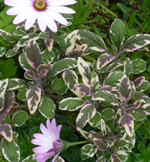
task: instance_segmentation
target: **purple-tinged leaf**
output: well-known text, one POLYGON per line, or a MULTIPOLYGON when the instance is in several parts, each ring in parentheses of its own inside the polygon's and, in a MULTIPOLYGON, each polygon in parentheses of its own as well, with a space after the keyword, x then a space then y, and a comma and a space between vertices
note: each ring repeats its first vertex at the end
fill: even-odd
POLYGON ((9 78, 7 89, 8 90, 16 90, 23 87, 25 84, 26 83, 25 80, 18 78, 9 78))
POLYGON ((80 111, 77 117, 76 122, 77 127, 82 129, 87 123, 95 114, 96 113, 96 109, 94 105, 90 104, 87 104, 83 106, 80 111))
POLYGON ((128 58, 126 58, 124 62, 124 70, 125 74, 129 77, 130 73, 132 73, 133 69, 132 61, 128 58))
POLYGON ((29 87, 26 93, 27 102, 30 113, 33 114, 36 110, 38 107, 39 101, 40 103, 41 95, 41 89, 39 87, 33 86, 31 87, 29 87))
POLYGON ((83 30, 78 30, 77 35, 77 37, 82 44, 87 44, 88 48, 91 49, 95 51, 101 52, 106 51, 106 46, 103 40, 104 39, 102 39, 97 35, 87 30, 85 30, 81 29, 83 30))
POLYGON ((8 79, 4 79, 6 80, 0 81, 0 111, 3 109, 4 105, 5 98, 4 100, 5 93, 8 83, 8 79))
POLYGON ((84 52, 84 50, 80 49, 73 49, 73 50, 69 52, 68 56, 69 58, 73 58, 77 59, 77 58, 82 56, 84 52))
POLYGON ((113 125, 114 129, 118 128, 120 126, 121 120, 121 115, 122 113, 120 107, 117 111, 117 113, 116 113, 114 118, 113 125))
POLYGON ((126 140, 122 139, 118 139, 120 138, 116 139, 113 143, 111 147, 111 152, 116 152, 118 150, 122 150, 123 148, 124 147, 129 144, 128 143, 126 140))
POLYGON ((3 108, 1 112, 0 110, 0 116, 5 115, 10 111, 13 105, 15 94, 13 91, 7 91, 5 94, 5 99, 4 108, 3 108))
POLYGON ((107 146, 106 145, 102 140, 95 138, 94 137, 93 141, 97 148, 101 151, 106 151, 107 150, 107 146))
POLYGON ((29 76, 35 80, 36 80, 36 76, 35 72, 31 70, 27 70, 26 72, 28 76, 29 76))
POLYGON ((10 43, 12 43, 17 42, 16 38, 11 34, 1 29, 0 30, 0 34, 4 39, 10 43))
POLYGON ((112 87, 108 85, 104 85, 102 86, 101 86, 100 90, 105 90, 110 92, 115 91, 116 91, 116 88, 114 87, 112 87))
POLYGON ((54 40, 53 38, 47 38, 43 40, 45 41, 44 42, 49 52, 52 51, 54 40))
POLYGON ((79 83, 78 82, 78 77, 76 73, 72 70, 68 70, 64 72, 63 71, 62 77, 64 81, 68 88, 80 98, 84 97, 83 96, 79 90, 75 87, 75 84, 79 83))
POLYGON ((134 104, 130 104, 127 106, 127 110, 125 111, 131 111, 133 109, 139 109, 141 106, 142 101, 140 100, 136 100, 134 104))
POLYGON ((143 105, 137 110, 135 112, 140 115, 142 114, 146 115, 150 115, 150 104, 145 104, 143 105))
POLYGON ((144 103, 150 104, 150 98, 143 93, 141 92, 136 92, 133 97, 134 100, 140 100, 144 103))
POLYGON ((130 137, 132 137, 134 133, 134 117, 130 114, 129 113, 125 113, 121 118, 121 121, 123 125, 124 126, 127 133, 130 137))
POLYGON ((93 136, 91 137, 102 140, 103 138, 103 136, 99 133, 95 132, 91 132, 89 133, 93 136))
POLYGON ((39 65, 40 65, 42 61, 42 57, 40 49, 38 45, 35 40, 31 39, 30 39, 27 46, 26 53, 27 61, 32 68, 37 69, 39 65))
POLYGON ((86 86, 82 83, 79 83, 74 86, 78 89, 79 89, 80 92, 86 96, 91 96, 91 90, 86 86))
POLYGON ((135 88, 136 88, 140 87, 143 82, 144 82, 145 78, 144 76, 141 76, 137 78, 132 82, 134 82, 135 88))
POLYGON ((111 154, 111 162, 122 162, 120 158, 119 158, 117 154, 111 154))
POLYGON ((48 72, 48 70, 44 69, 43 70, 42 69, 38 75, 39 78, 41 78, 47 74, 48 72))
POLYGON ((13 138, 13 131, 11 125, 7 124, 1 124, 0 127, 0 133, 7 141, 11 142, 13 138))
POLYGON ((132 52, 136 50, 140 49, 145 46, 149 44, 150 44, 150 35, 148 34, 136 34, 132 36, 126 40, 122 49, 126 51, 127 52, 132 52))
POLYGON ((116 139, 115 137, 107 137, 106 141, 107 139, 107 142, 113 143, 116 139))
POLYGON ((120 82, 120 86, 119 91, 120 89, 120 98, 124 100, 125 101, 126 101, 130 98, 132 91, 132 90, 129 79, 125 74, 121 79, 120 82))
POLYGON ((106 157, 102 156, 100 157, 95 161, 98 162, 105 162, 105 158, 106 157))
POLYGON ((135 90, 139 92, 144 92, 145 91, 149 88, 150 84, 150 82, 148 80, 144 80, 142 84, 141 83, 140 87, 139 87, 135 90))
POLYGON ((115 57, 109 54, 105 53, 103 54, 102 55, 98 57, 97 65, 97 69, 101 69, 111 62, 111 60, 112 62, 115 57))
POLYGON ((118 105, 118 102, 116 96, 110 92, 109 91, 101 90, 102 91, 98 91, 93 95, 92 100, 97 100, 104 101, 113 105, 118 105))
POLYGON ((87 62, 80 57, 78 59, 78 68, 79 72, 82 77, 82 80, 85 85, 89 88, 93 87, 94 78, 92 78, 92 74, 90 68, 90 67, 87 62))

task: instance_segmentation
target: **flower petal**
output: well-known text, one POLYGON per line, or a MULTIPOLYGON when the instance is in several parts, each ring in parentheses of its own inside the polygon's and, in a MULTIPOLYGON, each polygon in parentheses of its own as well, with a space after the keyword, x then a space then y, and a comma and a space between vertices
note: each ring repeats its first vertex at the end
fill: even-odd
POLYGON ((38 19, 37 17, 39 27, 42 32, 45 32, 46 28, 46 20, 44 14, 46 12, 39 12, 38 15, 38 19))
POLYGON ((55 7, 57 6, 49 6, 48 8, 52 11, 60 13, 72 14, 76 13, 74 10, 67 7, 63 7, 59 6, 55 7))
POLYGON ((77 3, 75 0, 60 0, 52 2, 51 1, 50 5, 69 5, 77 3))
POLYGON ((49 146, 49 148, 53 148, 53 143, 49 141, 45 142, 41 141, 37 139, 33 139, 32 141, 31 139, 31 143, 36 144, 34 145, 38 145, 49 146))
POLYGON ((50 157, 54 154, 50 153, 49 153, 45 155, 44 154, 43 158, 39 159, 39 161, 37 162, 45 162, 48 158, 49 160, 49 156, 50 157))
POLYGON ((40 133, 37 133, 33 134, 34 137, 39 140, 45 142, 49 142, 47 141, 52 142, 49 138, 44 135, 40 133))
POLYGON ((16 15, 22 12, 22 8, 17 6, 16 8, 16 6, 14 7, 9 9, 5 12, 9 15, 16 15))
POLYGON ((56 21, 64 25, 68 25, 68 22, 67 21, 63 16, 56 12, 51 11, 47 11, 48 16, 51 17, 56 21))
POLYGON ((56 162, 55 161, 60 153, 61 152, 58 152, 53 159, 52 162, 56 162))
POLYGON ((33 150, 33 152, 42 154, 45 153, 51 149, 47 146, 40 146, 38 147, 33 148, 32 152, 33 150))

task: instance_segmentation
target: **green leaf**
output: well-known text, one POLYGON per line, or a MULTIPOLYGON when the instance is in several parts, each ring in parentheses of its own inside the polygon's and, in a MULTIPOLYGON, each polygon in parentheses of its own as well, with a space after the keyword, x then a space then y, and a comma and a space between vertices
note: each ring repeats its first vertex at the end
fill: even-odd
POLYGON ((13 49, 9 49, 5 55, 7 59, 8 58, 15 56, 17 54, 13 49))
POLYGON ((43 63, 48 64, 50 64, 53 60, 55 57, 55 53, 52 51, 49 52, 48 49, 46 49, 42 51, 43 63))
POLYGON ((144 72, 146 70, 147 66, 146 62, 144 60, 137 58, 139 59, 135 59, 132 61, 133 67, 133 74, 138 74, 144 72))
POLYGON ((35 153, 34 155, 30 155, 23 160, 22 162, 35 162, 37 161, 33 159, 35 159, 35 153))
POLYGON ((60 78, 57 78, 53 80, 51 85, 53 90, 57 90, 56 91, 61 89, 65 84, 64 80, 60 78))
POLYGON ((117 18, 113 21, 113 22, 110 29, 110 36, 111 40, 116 47, 118 51, 119 51, 121 47, 123 44, 123 40, 125 39, 126 29, 125 25, 123 21, 117 18))
POLYGON ((103 118, 104 117, 106 120, 111 120, 114 116, 114 110, 111 108, 107 108, 103 110, 102 110, 101 114, 103 118))
POLYGON ((49 99, 51 98, 43 97, 39 105, 39 111, 45 118, 49 118, 50 119, 54 117, 54 111, 56 106, 55 105, 53 101, 54 100, 49 99))
POLYGON ((5 54, 6 50, 6 48, 4 47, 0 47, 0 57, 1 57, 5 54))
POLYGON ((10 142, 9 142, 3 138, 1 143, 2 151, 3 154, 5 158, 6 159, 10 162, 19 162, 20 158, 20 152, 19 147, 14 141, 10 142))
POLYGON ((100 126, 100 122, 101 118, 102 118, 100 113, 96 111, 95 115, 89 120, 89 124, 93 127, 98 127, 99 124, 100 126))
POLYGON ((125 74, 129 77, 130 73, 132 73, 133 69, 132 61, 127 57, 125 60, 124 65, 124 70, 125 74))
POLYGON ((21 111, 18 111, 14 114, 12 118, 12 122, 14 126, 19 127, 23 125, 26 121, 28 119, 28 115, 25 111, 19 110, 21 111))

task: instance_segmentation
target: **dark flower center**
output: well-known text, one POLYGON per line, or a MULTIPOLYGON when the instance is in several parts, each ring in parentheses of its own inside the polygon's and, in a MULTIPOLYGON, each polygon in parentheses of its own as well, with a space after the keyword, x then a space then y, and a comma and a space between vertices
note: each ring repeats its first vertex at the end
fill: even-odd
POLYGON ((46 4, 45 0, 35 0, 34 5, 35 8, 40 11, 45 10, 47 4, 46 4))

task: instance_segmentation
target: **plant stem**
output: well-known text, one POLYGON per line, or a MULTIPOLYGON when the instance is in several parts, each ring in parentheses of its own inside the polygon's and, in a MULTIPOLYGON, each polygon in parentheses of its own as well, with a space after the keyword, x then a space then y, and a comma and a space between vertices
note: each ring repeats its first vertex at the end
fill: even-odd
POLYGON ((83 144, 91 142, 92 141, 82 141, 78 142, 68 143, 68 146, 79 145, 79 144, 83 144))

